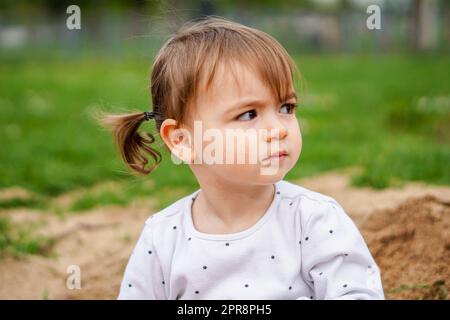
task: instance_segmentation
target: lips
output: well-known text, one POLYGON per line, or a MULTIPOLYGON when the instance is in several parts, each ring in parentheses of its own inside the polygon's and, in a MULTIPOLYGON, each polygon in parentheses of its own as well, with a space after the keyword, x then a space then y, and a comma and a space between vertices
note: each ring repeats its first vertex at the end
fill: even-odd
POLYGON ((264 159, 264 161, 267 160, 274 158, 280 158, 284 157, 288 155, 288 152, 286 150, 282 150, 277 152, 276 152, 272 154, 268 157, 264 159))

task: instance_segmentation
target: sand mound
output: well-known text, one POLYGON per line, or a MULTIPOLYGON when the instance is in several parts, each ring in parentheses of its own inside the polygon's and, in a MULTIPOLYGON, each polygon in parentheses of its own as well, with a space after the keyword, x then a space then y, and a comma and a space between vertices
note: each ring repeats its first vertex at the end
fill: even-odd
POLYGON ((375 259, 381 269, 386 298, 395 299, 447 299, 450 280, 450 203, 430 195, 407 200, 394 208, 376 212, 369 216, 360 228, 375 259))

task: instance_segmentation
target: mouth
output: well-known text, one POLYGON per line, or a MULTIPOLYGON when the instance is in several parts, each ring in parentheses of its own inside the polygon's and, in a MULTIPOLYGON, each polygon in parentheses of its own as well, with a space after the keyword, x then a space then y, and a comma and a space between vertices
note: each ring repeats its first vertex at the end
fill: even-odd
POLYGON ((288 152, 286 150, 283 150, 276 152, 272 154, 268 157, 262 160, 264 161, 271 160, 269 159, 283 158, 287 156, 288 156, 288 152))

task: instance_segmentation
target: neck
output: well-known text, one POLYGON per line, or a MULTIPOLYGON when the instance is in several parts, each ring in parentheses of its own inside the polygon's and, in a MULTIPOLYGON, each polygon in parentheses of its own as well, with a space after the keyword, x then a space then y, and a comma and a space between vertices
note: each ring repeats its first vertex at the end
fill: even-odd
POLYGON ((192 216, 197 229, 201 229, 211 232, 228 233, 223 231, 233 230, 236 232, 246 229, 258 221, 266 211, 273 200, 275 188, 273 184, 265 185, 255 185, 236 183, 213 179, 206 181, 199 180, 201 191, 198 195, 192 209, 192 216))

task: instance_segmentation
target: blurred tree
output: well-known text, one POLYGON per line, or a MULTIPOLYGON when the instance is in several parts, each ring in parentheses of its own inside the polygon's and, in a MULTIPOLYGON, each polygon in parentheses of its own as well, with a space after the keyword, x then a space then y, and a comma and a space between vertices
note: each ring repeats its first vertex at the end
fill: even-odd
POLYGON ((413 0, 411 8, 410 22, 411 24, 411 34, 412 46, 417 50, 428 50, 436 48, 437 42, 438 18, 437 5, 438 5, 436 0, 413 0))

